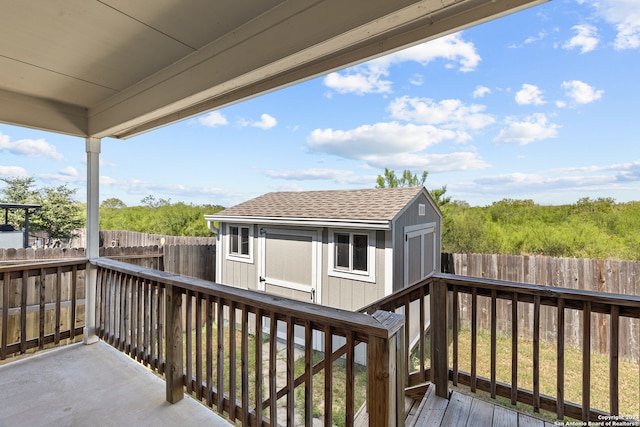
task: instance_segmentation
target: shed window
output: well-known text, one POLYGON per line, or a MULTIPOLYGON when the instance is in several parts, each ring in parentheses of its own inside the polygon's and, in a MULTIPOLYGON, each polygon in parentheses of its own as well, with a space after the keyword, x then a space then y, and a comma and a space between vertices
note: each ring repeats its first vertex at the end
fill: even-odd
POLYGON ((353 272, 362 272, 366 273, 368 271, 369 243, 369 238, 368 234, 345 233, 338 232, 334 233, 335 269, 353 272))
POLYGON ((230 226, 229 229, 230 241, 229 250, 230 254, 234 255, 245 256, 249 256, 249 244, 250 238, 249 227, 234 226, 230 226))

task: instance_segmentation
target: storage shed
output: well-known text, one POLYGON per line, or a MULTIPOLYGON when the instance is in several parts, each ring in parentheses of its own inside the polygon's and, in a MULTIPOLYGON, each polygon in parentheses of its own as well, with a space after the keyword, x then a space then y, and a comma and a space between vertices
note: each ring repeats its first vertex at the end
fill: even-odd
POLYGON ((441 235, 442 215, 425 187, 268 193, 212 215, 204 215, 211 230, 217 234, 216 268, 216 282, 349 310, 356 310, 380 298, 420 280, 440 269, 441 235))

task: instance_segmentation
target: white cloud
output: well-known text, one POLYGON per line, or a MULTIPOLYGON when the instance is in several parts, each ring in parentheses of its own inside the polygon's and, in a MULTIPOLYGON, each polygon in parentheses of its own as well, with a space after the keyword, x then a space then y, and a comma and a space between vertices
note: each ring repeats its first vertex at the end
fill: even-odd
POLYGON ((485 96, 486 95, 491 94, 491 89, 485 86, 478 85, 472 94, 473 98, 481 98, 485 96))
POLYGON ((331 73, 325 77, 324 84, 339 93, 353 93, 361 95, 369 93, 389 93, 392 89, 392 82, 386 78, 390 75, 389 70, 392 65, 410 61, 417 62, 424 66, 437 59, 443 59, 448 61, 448 66, 453 67, 456 63, 458 69, 463 72, 473 71, 481 61, 481 57, 477 52, 473 43, 463 40, 461 33, 455 33, 378 58, 361 65, 350 68, 343 72, 337 72, 331 73))
POLYGON ((352 93, 359 95, 371 93, 386 93, 391 92, 392 81, 382 79, 389 75, 388 70, 382 70, 372 66, 363 65, 351 68, 343 74, 336 72, 331 73, 326 76, 323 83, 330 88, 341 94, 352 93))
POLYGON ((359 160, 374 168, 391 167, 401 169, 422 169, 434 171, 479 169, 489 166, 476 153, 466 152, 435 154, 424 152, 427 148, 446 140, 455 140, 459 138, 459 133, 452 130, 442 129, 429 125, 401 124, 393 122, 362 126, 350 130, 316 129, 308 136, 307 145, 311 150, 330 154, 349 159, 359 160))
POLYGON ((272 128, 276 126, 277 125, 277 121, 275 118, 268 114, 265 113, 261 115, 261 119, 262 120, 251 123, 251 126, 261 128, 259 129, 267 130, 272 128))
POLYGON ((59 173, 60 175, 72 177, 77 177, 78 175, 78 171, 73 167, 71 165, 60 170, 59 173))
POLYGON ((636 0, 599 0, 601 1, 591 3, 599 15, 608 23, 616 27, 617 34, 614 43, 614 47, 621 50, 628 49, 635 49, 640 48, 640 3, 636 0))
POLYGON ((197 119, 201 124, 205 126, 212 127, 220 126, 228 124, 228 119, 218 111, 213 111, 197 119))
POLYGON ((286 170, 282 171, 270 170, 265 171, 265 175, 274 178, 286 180, 325 180, 332 181, 339 184, 362 184, 375 182, 376 176, 356 176, 353 170, 314 168, 309 169, 299 170, 286 170))
POLYGON ((588 24, 574 25, 572 28, 576 33, 572 38, 563 45, 563 48, 569 50, 576 48, 580 48, 580 53, 583 54, 594 50, 598 46, 599 41, 597 28, 595 26, 588 24))
POLYGON ((365 159, 369 165, 379 168, 390 168, 418 170, 426 170, 430 172, 440 172, 457 171, 474 170, 488 168, 490 165, 479 157, 478 153, 470 152, 452 152, 454 153, 433 154, 400 153, 386 156, 370 155, 366 156, 365 159))
POLYGON ((526 39, 525 38, 524 44, 531 44, 535 42, 543 39, 547 36, 547 32, 545 31, 541 31, 535 36, 531 36, 526 39))
POLYGON ((546 114, 538 113, 531 116, 527 117, 522 121, 517 121, 511 117, 507 119, 508 127, 500 131, 499 135, 493 140, 496 143, 516 143, 520 145, 525 145, 538 140, 543 140, 557 137, 557 130, 561 127, 553 123, 549 123, 546 114))
POLYGON ((4 166, 0 165, 0 176, 9 177, 25 177, 29 175, 25 169, 21 167, 17 166, 4 166))
POLYGON ((62 154, 58 153, 55 146, 46 142, 44 139, 32 140, 34 139, 25 139, 12 142, 9 136, 0 133, 0 151, 6 151, 15 155, 22 155, 30 157, 45 157, 56 160, 61 160, 64 158, 62 154))
POLYGON ((520 105, 541 105, 545 104, 545 102, 542 95, 542 91, 535 85, 527 84, 523 84, 522 89, 517 92, 515 97, 515 101, 520 105))
POLYGON ((454 140, 457 135, 455 131, 439 129, 431 125, 400 124, 395 122, 377 123, 373 125, 364 125, 357 128, 348 130, 316 129, 307 137, 307 145, 312 150, 351 159, 363 159, 369 155, 389 155, 404 152, 416 152, 424 150, 428 147, 446 140, 454 140))
POLYGON ((604 90, 597 90, 593 87, 581 81, 575 80, 571 81, 566 81, 562 83, 562 86, 566 91, 567 96, 571 98, 576 104, 587 104, 595 101, 601 98, 604 93, 604 90))
POLYGON ((464 139, 470 138, 466 133, 462 132, 465 129, 471 129, 475 130, 483 128, 494 123, 495 119, 490 115, 484 113, 486 106, 477 104, 465 105, 461 100, 453 99, 447 99, 436 102, 427 98, 412 98, 406 96, 396 99, 390 104, 389 109, 393 118, 408 121, 432 125, 440 125, 448 129, 457 129, 464 139))

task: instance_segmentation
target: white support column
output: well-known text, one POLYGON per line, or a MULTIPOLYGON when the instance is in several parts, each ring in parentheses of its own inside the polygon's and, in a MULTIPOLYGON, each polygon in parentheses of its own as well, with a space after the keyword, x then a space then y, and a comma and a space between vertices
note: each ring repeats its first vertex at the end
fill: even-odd
MULTIPOLYGON (((99 158, 101 146, 101 139, 89 137, 86 141, 87 165, 87 196, 86 229, 86 254, 89 260, 99 257, 99 158)), ((85 344, 91 344, 98 341, 96 334, 96 297, 97 269, 89 263, 86 270, 85 289, 85 324, 83 340, 85 344)))

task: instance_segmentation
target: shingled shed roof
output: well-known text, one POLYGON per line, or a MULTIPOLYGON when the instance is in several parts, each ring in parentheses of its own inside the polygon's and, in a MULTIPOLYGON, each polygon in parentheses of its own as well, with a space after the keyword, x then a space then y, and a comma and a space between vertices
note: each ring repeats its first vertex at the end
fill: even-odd
POLYGON ((297 192, 275 192, 266 194, 242 203, 213 215, 204 216, 208 221, 222 221, 253 222, 257 219, 264 220, 268 222, 282 222, 286 220, 302 223, 313 223, 313 219, 318 221, 317 225, 344 223, 359 223, 377 224, 377 228, 385 228, 394 217, 399 213, 416 197, 422 192, 427 193, 424 187, 411 187, 407 188, 396 188, 297 192))

